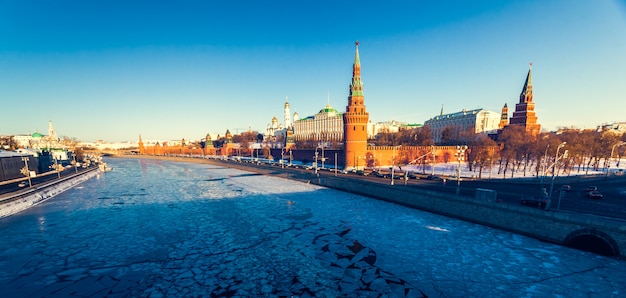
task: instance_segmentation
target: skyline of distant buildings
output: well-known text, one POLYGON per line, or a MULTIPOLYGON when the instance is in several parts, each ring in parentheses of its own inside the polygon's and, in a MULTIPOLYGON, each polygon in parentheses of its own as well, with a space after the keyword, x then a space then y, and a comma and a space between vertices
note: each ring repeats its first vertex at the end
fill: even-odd
MULTIPOLYGON (((494 134, 510 125, 523 126, 529 132, 535 135, 540 132, 541 126, 535 113, 535 102, 533 102, 532 77, 532 64, 531 62, 519 99, 512 116, 508 118, 508 107, 505 103, 501 113, 485 110, 481 108, 470 110, 463 110, 445 114, 442 107, 440 114, 426 120, 423 124, 402 122, 393 120, 375 123, 368 119, 363 125, 368 140, 374 139, 379 132, 394 133, 404 128, 408 129, 423 126, 429 126, 435 143, 441 143, 443 132, 452 127, 457 134, 462 131, 470 131, 476 134, 482 133, 494 134)), ((285 140, 289 134, 296 141, 308 140, 330 142, 340 142, 344 140, 346 112, 341 112, 331 106, 329 100, 326 106, 313 115, 302 117, 295 111, 292 115, 290 105, 287 97, 283 107, 283 123, 279 122, 278 118, 274 116, 263 132, 257 132, 263 134, 265 141, 285 140)), ((20 148, 64 148, 57 135, 51 121, 49 121, 48 136, 43 135, 37 131, 31 134, 17 135, 12 136, 20 148)), ((79 142, 84 146, 96 148, 119 149, 138 146, 136 141, 118 142, 95 141, 97 142, 79 142)), ((617 132, 626 132, 626 122, 602 123, 595 130, 611 130, 617 132)), ((147 145, 161 144, 178 145, 184 142, 184 138, 173 140, 142 140, 147 145)), ((222 134, 215 135, 207 134, 206 138, 198 140, 187 140, 186 142, 200 142, 207 139, 214 140, 222 134)), ((358 46, 354 63, 358 63, 358 46)), ((362 98, 362 90, 356 90, 362 98)), ((361 109, 366 109, 363 103, 361 109)), ((355 76, 360 79, 359 75, 355 76)))

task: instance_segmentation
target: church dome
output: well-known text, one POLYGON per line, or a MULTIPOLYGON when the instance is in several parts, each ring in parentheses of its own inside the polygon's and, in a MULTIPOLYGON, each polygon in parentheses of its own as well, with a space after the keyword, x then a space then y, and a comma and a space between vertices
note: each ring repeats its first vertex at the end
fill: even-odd
POLYGON ((337 113, 337 110, 333 108, 330 104, 327 104, 324 109, 320 110, 319 113, 337 113))
POLYGON ((31 138, 36 138, 38 139, 43 137, 43 135, 41 133, 37 132, 33 133, 31 136, 33 137, 31 138))

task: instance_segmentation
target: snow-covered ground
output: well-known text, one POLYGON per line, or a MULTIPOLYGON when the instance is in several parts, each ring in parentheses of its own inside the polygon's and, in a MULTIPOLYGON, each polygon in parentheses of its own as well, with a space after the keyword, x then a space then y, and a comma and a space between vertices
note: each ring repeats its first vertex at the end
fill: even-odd
MULTIPOLYGON (((467 163, 461 163, 459 168, 458 162, 449 162, 436 164, 433 171, 432 165, 408 165, 399 167, 395 166, 395 170, 410 171, 421 174, 423 173, 428 175, 432 174, 440 176, 456 176, 460 167, 460 176, 465 177, 478 178, 480 173, 478 168, 474 167, 472 172, 467 163)), ((498 173, 498 166, 496 164, 491 168, 483 168, 482 175, 482 179, 521 178, 536 178, 534 167, 527 169, 525 173, 522 169, 517 170, 511 174, 510 170, 507 169, 506 176, 502 173, 498 173)), ((581 168, 576 167, 565 172, 559 171, 558 176, 598 175, 607 175, 607 168, 599 169, 600 170, 581 168)), ((609 170, 612 175, 626 175, 626 162, 619 162, 614 160, 609 170)), ((546 170, 546 177, 551 178, 551 170, 546 170)), ((389 166, 383 169, 388 170, 389 166)))
POLYGON ((419 297, 423 293, 431 297, 620 297, 626 294, 626 262, 542 242, 534 239, 372 199, 298 182, 209 165, 138 159, 115 159, 107 161, 115 170, 85 183, 27 211, 0 220, 0 293, 9 297, 57 296, 134 296, 148 297, 179 296, 217 296, 372 297, 419 297))

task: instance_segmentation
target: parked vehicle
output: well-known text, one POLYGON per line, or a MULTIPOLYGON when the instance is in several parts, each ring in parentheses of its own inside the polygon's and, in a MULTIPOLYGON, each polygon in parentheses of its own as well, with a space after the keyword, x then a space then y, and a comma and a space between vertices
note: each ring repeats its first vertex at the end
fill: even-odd
POLYGON ((428 180, 442 180, 442 178, 438 176, 434 175, 430 175, 425 178, 428 180))
POLYGON ((603 196, 599 191, 595 190, 593 191, 587 192, 586 196, 589 198, 594 199, 602 199, 603 197, 603 196))
POLYGON ((547 197, 541 196, 530 196, 526 197, 522 197, 520 202, 524 205, 528 205, 535 206, 539 208, 543 208, 547 205, 548 199, 547 197))
POLYGON ((373 171, 372 174, 377 177, 382 178, 386 176, 382 173, 378 171, 373 171))

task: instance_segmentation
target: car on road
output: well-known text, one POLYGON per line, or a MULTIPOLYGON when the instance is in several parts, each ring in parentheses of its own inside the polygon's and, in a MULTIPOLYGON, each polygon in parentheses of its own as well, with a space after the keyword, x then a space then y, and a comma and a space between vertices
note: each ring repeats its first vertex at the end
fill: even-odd
POLYGON ((597 186, 588 186, 585 191, 585 192, 589 193, 588 192, 594 191, 598 191, 598 190, 597 186))
POLYGON ((525 197, 522 197, 520 201, 521 204, 535 206, 539 208, 544 208, 548 202, 548 198, 544 196, 529 196, 525 197))
POLYGON ((571 186, 569 185, 562 185, 561 190, 561 191, 565 191, 567 192, 571 191, 571 186))
POLYGON ((372 174, 373 175, 380 178, 384 178, 385 176, 384 174, 378 171, 373 171, 372 174))
POLYGON ((586 196, 591 199, 602 199, 603 197, 603 196, 599 191, 595 190, 594 191, 590 191, 586 193, 586 196))
POLYGON ((442 178, 438 176, 434 175, 430 175, 425 178, 428 180, 442 180, 442 178))

